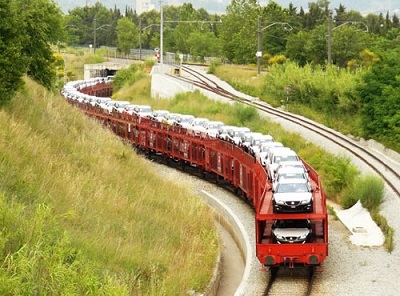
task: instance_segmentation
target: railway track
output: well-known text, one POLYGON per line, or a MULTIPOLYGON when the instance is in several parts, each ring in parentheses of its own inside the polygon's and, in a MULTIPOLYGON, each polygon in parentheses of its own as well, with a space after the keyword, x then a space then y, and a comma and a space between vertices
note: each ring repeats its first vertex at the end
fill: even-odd
POLYGON ((183 81, 191 83, 196 86, 207 90, 231 100, 240 102, 249 106, 253 106, 259 110, 273 116, 281 118, 301 126, 325 138, 341 147, 357 157, 363 162, 369 165, 375 172, 381 176, 388 185, 396 194, 400 199, 400 178, 399 169, 394 168, 393 160, 377 154, 362 146, 355 141, 331 129, 300 116, 271 107, 270 105, 257 99, 250 99, 241 97, 223 88, 217 83, 200 72, 186 66, 182 66, 183 71, 190 75, 185 77, 174 77, 183 81))
POLYGON ((268 283, 264 292, 263 296, 292 295, 297 295, 308 296, 312 295, 314 279, 316 274, 314 268, 306 269, 285 269, 281 268, 275 270, 272 272, 268 283))

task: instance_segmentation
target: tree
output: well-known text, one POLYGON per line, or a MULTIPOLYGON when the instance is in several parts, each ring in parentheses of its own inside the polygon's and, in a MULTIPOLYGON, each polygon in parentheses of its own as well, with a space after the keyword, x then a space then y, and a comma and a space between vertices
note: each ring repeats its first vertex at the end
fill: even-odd
POLYGON ((257 40, 257 26, 258 18, 261 14, 261 9, 257 0, 233 0, 227 8, 227 14, 223 17, 220 35, 223 45, 223 54, 230 60, 237 63, 243 63, 256 62, 257 40))
POLYGON ((51 89, 55 81, 55 70, 53 53, 50 46, 57 43, 62 36, 62 14, 60 10, 52 0, 36 0, 26 1, 22 0, 10 1, 0 0, 0 15, 2 19, 0 27, 0 91, 2 95, 0 99, 2 102, 9 100, 15 92, 22 84, 22 76, 24 72, 33 79, 47 88, 51 89))
POLYGON ((60 10, 53 1, 47 0, 30 0, 32 1, 17 0, 17 6, 21 15, 23 24, 21 33, 26 34, 26 41, 24 42, 21 54, 29 59, 27 67, 27 74, 40 84, 50 89, 53 85, 55 81, 55 68, 53 64, 54 60, 51 44, 56 44, 62 36, 62 14, 60 10))
POLYGON ((354 59, 358 59, 360 52, 366 48, 369 43, 369 35, 362 31, 360 31, 358 27, 354 26, 348 25, 339 28, 333 32, 332 45, 332 59, 334 64, 341 67, 346 67, 348 62, 354 59))
POLYGON ((122 52, 126 54, 129 54, 131 48, 132 48, 138 45, 138 41, 139 33, 138 29, 134 24, 132 21, 125 17, 118 20, 117 28, 118 44, 117 49, 122 52))
POLYGON ((122 17, 119 10, 109 10, 98 2, 93 6, 77 7, 70 11, 68 15, 65 18, 65 27, 70 28, 68 31, 72 30, 77 39, 77 43, 75 38, 74 42, 80 45, 85 45, 92 44, 94 40, 94 24, 97 28, 105 25, 109 25, 99 29, 96 33, 96 45, 115 45, 117 40, 116 29, 117 20, 122 17), (76 27, 76 30, 71 29, 76 27))
POLYGON ((327 13, 326 9, 327 5, 326 1, 319 0, 316 2, 312 2, 308 3, 309 9, 309 11, 304 15, 305 21, 305 28, 311 30, 325 22, 327 17, 327 13))
POLYGON ((291 35, 288 39, 286 48, 287 56, 292 60, 296 62, 301 66, 305 66, 310 61, 308 57, 308 53, 306 51, 306 44, 305 40, 311 40, 311 33, 307 31, 300 31, 295 35, 291 35))
POLYGON ((190 54, 195 57, 200 57, 201 61, 204 62, 204 57, 209 56, 219 56, 220 52, 220 48, 219 43, 216 36, 212 32, 203 33, 197 32, 190 35, 188 42, 190 49, 190 54))
POLYGON ((370 138, 374 138, 381 141, 386 141, 394 143, 400 143, 400 78, 398 74, 400 71, 400 60, 396 49, 392 50, 388 50, 380 54, 380 62, 374 63, 368 72, 363 75, 362 80, 357 87, 357 92, 359 100, 362 105, 361 115, 364 131, 364 136, 370 138))
POLYGON ((22 76, 26 69, 27 58, 20 55, 23 45, 23 44, 27 37, 20 32, 22 22, 21 15, 17 13, 17 10, 15 6, 15 2, 7 0, 0 0, 0 16, 1 20, 0 25, 0 106, 10 100, 18 89, 23 85, 22 76))
POLYGON ((143 12, 139 17, 141 28, 147 28, 144 30, 142 30, 141 38, 142 48, 148 48, 146 49, 160 47, 160 26, 155 25, 160 23, 160 13, 155 10, 152 10, 148 12, 143 12))

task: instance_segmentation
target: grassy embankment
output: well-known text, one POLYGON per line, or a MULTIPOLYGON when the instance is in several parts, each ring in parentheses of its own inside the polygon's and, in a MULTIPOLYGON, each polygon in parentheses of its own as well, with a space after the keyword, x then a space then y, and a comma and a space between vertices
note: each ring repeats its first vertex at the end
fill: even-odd
POLYGON ((2 266, 0 274, 0 295, 44 294, 63 295, 176 295, 183 294, 192 289, 200 291, 207 285, 213 271, 218 249, 218 241, 209 209, 183 185, 179 186, 161 179, 142 157, 136 155, 130 147, 123 145, 121 141, 100 125, 66 103, 57 95, 53 95, 31 81, 26 79, 26 87, 13 100, 11 104, 0 109, 0 192, 1 234, 0 245, 2 266))
MULTIPOLYGON (((328 199, 341 204, 346 208, 352 206, 359 198, 370 211, 373 217, 385 234, 386 239, 385 246, 390 252, 393 248, 393 230, 387 223, 386 219, 379 214, 379 206, 383 198, 383 182, 378 178, 371 176, 362 176, 346 157, 337 157, 323 150, 319 147, 303 139, 300 135, 288 132, 280 126, 258 116, 254 109, 246 108, 238 104, 233 106, 208 99, 198 92, 178 95, 171 100, 150 99, 150 78, 138 75, 141 70, 137 67, 131 68, 132 74, 128 76, 129 70, 121 75, 128 84, 115 94, 115 98, 141 104, 149 104, 155 109, 165 109, 174 112, 192 114, 198 117, 204 117, 215 120, 220 120, 229 125, 246 126, 252 130, 272 135, 276 140, 293 149, 317 170, 322 180, 328 199)), ((226 66, 232 69, 231 78, 227 81, 237 81, 232 83, 244 85, 248 83, 248 93, 253 93, 262 85, 260 81, 254 78, 255 68, 239 66, 226 66)), ((224 66, 221 71, 226 71, 224 66)), ((119 84, 123 83, 118 79, 119 84)))

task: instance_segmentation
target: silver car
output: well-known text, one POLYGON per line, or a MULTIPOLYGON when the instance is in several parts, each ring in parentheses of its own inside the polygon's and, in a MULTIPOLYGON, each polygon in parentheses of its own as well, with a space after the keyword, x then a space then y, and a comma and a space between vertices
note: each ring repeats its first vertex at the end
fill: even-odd
POLYGON ((309 186, 309 182, 304 179, 285 179, 280 181, 272 191, 273 193, 272 197, 273 207, 274 212, 313 212, 313 189, 309 186))
POLYGON ((302 244, 312 242, 312 226, 310 220, 306 219, 286 219, 284 220, 275 220, 272 226, 273 241, 279 244, 291 244, 295 243, 298 244, 302 244))

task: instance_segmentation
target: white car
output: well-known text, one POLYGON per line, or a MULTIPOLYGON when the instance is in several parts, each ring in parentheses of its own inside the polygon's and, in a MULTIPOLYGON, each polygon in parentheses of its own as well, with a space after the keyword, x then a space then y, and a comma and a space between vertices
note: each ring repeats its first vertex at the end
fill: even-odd
POLYGON ((313 190, 309 185, 307 180, 301 179, 285 179, 280 181, 272 191, 274 193, 272 194, 273 210, 275 212, 313 212, 313 190))
POLYGON ((131 115, 134 113, 134 108, 135 108, 139 105, 134 104, 131 104, 124 106, 124 111, 122 111, 131 115))
POLYGON ((166 117, 170 112, 167 110, 154 110, 151 115, 147 116, 151 119, 156 121, 161 122, 166 119, 166 117))
POLYGON ((268 135, 263 135, 259 136, 253 137, 250 143, 250 152, 254 157, 259 152, 260 146, 263 143, 267 143, 274 142, 274 140, 272 136, 268 135))
POLYGON ((272 226, 272 233, 274 242, 280 244, 294 244, 292 243, 302 244, 312 242, 312 227, 311 223, 309 219, 283 219, 281 220, 275 220, 272 226))
POLYGON ((134 107, 133 112, 134 113, 139 116, 142 117, 147 117, 152 114, 153 111, 151 106, 145 105, 136 105, 138 106, 134 107))
POLYGON ((166 114, 162 120, 162 122, 167 124, 170 125, 174 125, 182 114, 176 113, 169 113, 167 114, 166 114))
POLYGON ((279 164, 276 170, 276 174, 277 174, 283 169, 288 168, 292 168, 296 169, 298 168, 302 169, 306 174, 310 173, 308 171, 301 160, 297 160, 299 161, 286 161, 279 164))
POLYGON ((202 125, 198 127, 197 131, 201 133, 207 134, 210 137, 217 137, 218 131, 223 125, 224 127, 224 123, 220 121, 207 121, 202 124, 202 125))
POLYGON ((280 168, 282 169, 278 170, 273 181, 273 189, 275 189, 277 185, 280 181, 292 179, 302 179, 306 180, 309 186, 311 187, 310 179, 308 173, 303 170, 305 169, 297 167, 293 167, 287 166, 289 167, 280 168))
POLYGON ((230 130, 238 128, 236 126, 226 125, 223 126, 221 126, 218 130, 217 138, 221 139, 222 140, 227 141, 228 134, 230 130))
POLYGON ((237 127, 227 131, 227 135, 226 137, 227 141, 228 141, 236 145, 239 145, 242 138, 243 136, 244 138, 245 134, 251 133, 251 131, 249 128, 245 127, 237 127))
POLYGON ((183 114, 181 114, 176 120, 173 124, 174 126, 178 126, 183 127, 187 126, 192 119, 195 118, 193 115, 183 114))
POLYGON ((261 144, 256 154, 256 159, 260 162, 262 166, 266 167, 266 165, 268 154, 271 148, 278 147, 283 147, 283 144, 279 142, 266 142, 261 144))
POLYGON ((112 108, 112 111, 115 112, 121 113, 125 111, 125 107, 129 105, 130 105, 132 104, 128 101, 117 101, 112 108))
POLYGON ((119 101, 110 100, 105 102, 100 103, 100 107, 110 113, 114 110, 113 109, 114 105, 119 101))
POLYGON ((273 173, 276 169, 279 164, 279 160, 281 159, 275 158, 274 160, 274 155, 281 155, 290 151, 294 151, 287 147, 271 147, 266 158, 266 170, 271 181, 273 178, 273 173), (276 162, 274 164, 274 161, 278 161, 276 162))
POLYGON ((251 132, 243 135, 240 141, 240 144, 239 144, 243 149, 244 151, 249 152, 250 152, 250 145, 253 138, 258 137, 264 135, 261 133, 255 132, 251 132))

